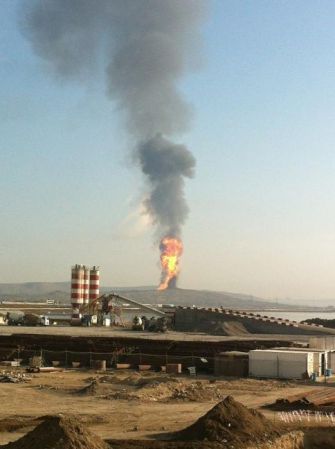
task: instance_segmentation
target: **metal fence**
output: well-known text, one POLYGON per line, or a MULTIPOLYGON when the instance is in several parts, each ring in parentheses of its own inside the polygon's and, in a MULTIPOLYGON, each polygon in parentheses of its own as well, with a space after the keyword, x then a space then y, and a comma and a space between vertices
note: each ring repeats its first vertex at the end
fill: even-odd
POLYGON ((183 368, 192 367, 196 367, 198 371, 213 372, 214 366, 214 357, 187 356, 167 354, 151 354, 132 351, 128 349, 127 351, 118 350, 110 352, 84 352, 64 350, 60 351, 40 349, 40 350, 17 349, 9 354, 5 359, 18 359, 22 361, 22 364, 28 364, 31 357, 37 356, 41 357, 45 366, 52 366, 56 361, 58 366, 67 367, 72 367, 73 362, 79 363, 81 367, 85 367, 89 368, 94 365, 94 361, 105 360, 108 368, 116 367, 116 364, 130 364, 133 368, 143 364, 150 365, 154 368, 160 369, 160 367, 171 363, 178 363, 182 364, 183 368))

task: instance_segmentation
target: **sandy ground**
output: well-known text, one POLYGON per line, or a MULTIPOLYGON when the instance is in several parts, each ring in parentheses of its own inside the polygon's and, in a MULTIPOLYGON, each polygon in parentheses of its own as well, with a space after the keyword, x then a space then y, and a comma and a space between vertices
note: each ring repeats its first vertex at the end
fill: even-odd
MULTIPOLYGON (((182 429, 193 422, 201 415, 208 411, 219 400, 229 394, 247 406, 257 408, 278 398, 293 395, 316 387, 297 382, 245 379, 215 379, 211 377, 171 377, 165 374, 151 372, 139 373, 132 370, 112 371, 105 373, 98 373, 92 370, 68 370, 63 372, 49 373, 38 373, 31 375, 31 380, 25 383, 0 383, 0 428, 5 419, 36 418, 48 414, 71 413, 84 419, 90 429, 103 438, 114 439, 136 439, 149 438, 155 434, 182 429)), ((3 427, 0 436, 0 445, 15 440, 27 432, 28 428, 20 429, 10 433, 3 427)), ((274 412, 265 412, 272 420, 279 420, 279 416, 274 412)))

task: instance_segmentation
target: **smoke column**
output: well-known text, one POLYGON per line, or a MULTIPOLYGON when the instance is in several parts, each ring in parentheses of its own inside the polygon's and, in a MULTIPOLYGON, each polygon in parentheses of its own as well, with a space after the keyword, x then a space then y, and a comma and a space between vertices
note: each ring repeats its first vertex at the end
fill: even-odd
POLYGON ((148 181, 149 193, 145 204, 147 212, 151 216, 160 237, 170 236, 179 238, 182 226, 189 212, 184 195, 184 180, 194 175, 195 159, 185 146, 174 143, 170 138, 187 130, 192 114, 190 106, 185 102, 177 85, 182 76, 196 67, 200 40, 200 27, 206 15, 207 0, 23 0, 23 13, 21 19, 22 31, 31 43, 35 51, 58 77, 82 80, 94 73, 104 60, 108 95, 115 101, 123 112, 128 129, 136 142, 135 159, 148 181))

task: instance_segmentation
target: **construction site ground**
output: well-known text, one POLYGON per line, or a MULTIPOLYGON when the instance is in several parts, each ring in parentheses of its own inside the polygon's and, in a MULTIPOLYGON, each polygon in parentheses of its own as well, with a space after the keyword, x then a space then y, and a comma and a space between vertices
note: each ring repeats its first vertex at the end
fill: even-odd
MULTIPOLYGON (((58 372, 30 374, 26 381, 17 383, 2 383, 0 389, 0 445, 17 439, 36 426, 41 416, 68 413, 81 418, 90 430, 104 439, 130 439, 134 440, 149 439, 184 428, 192 423, 229 394, 247 406, 259 409, 266 404, 271 404, 278 398, 315 390, 316 386, 299 381, 293 381, 217 378, 210 376, 195 377, 152 372, 140 372, 133 370, 111 370, 104 372, 82 369, 70 369, 58 372)), ((279 412, 262 409, 262 413, 275 422, 280 422, 279 412)), ((22 371, 22 368, 10 368, 15 377, 15 370, 22 371)), ((327 388, 320 384, 319 389, 327 388)))
POLYGON ((294 342, 307 343, 308 336, 256 335, 215 336, 206 334, 169 331, 165 333, 158 333, 135 331, 123 328, 52 326, 42 327, 0 326, 0 360, 10 360, 10 358, 22 358, 26 361, 34 355, 43 352, 43 356, 49 364, 58 360, 62 366, 71 367, 72 362, 79 361, 81 367, 89 367, 93 365, 89 362, 94 359, 106 360, 107 367, 114 366, 114 363, 129 363, 134 366, 141 364, 149 364, 158 369, 163 365, 170 363, 182 363, 184 367, 195 365, 198 371, 213 372, 215 354, 225 351, 249 351, 256 348, 265 348, 291 346, 294 342), (204 358, 208 361, 207 365, 201 362, 204 358))
POLYGON ((227 336, 211 335, 206 333, 186 332, 169 331, 166 333, 160 333, 133 331, 131 329, 119 327, 103 327, 47 326, 43 327, 31 326, 27 327, 21 326, 8 326, 4 325, 0 327, 0 336, 9 336, 19 334, 62 336, 81 337, 99 337, 122 338, 135 338, 157 340, 190 341, 198 341, 213 342, 235 340, 253 340, 257 339, 270 340, 294 341, 307 342, 309 337, 308 335, 300 335, 258 334, 248 334, 227 336))

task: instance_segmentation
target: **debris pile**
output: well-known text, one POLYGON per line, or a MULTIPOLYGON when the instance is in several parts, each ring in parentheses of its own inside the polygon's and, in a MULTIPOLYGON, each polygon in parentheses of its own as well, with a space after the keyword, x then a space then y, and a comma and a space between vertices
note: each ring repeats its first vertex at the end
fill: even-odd
MULTIPOLYGON (((137 389, 122 388, 110 393, 105 396, 105 399, 121 399, 128 400, 151 401, 158 401, 162 402, 173 401, 185 401, 198 402, 217 401, 223 398, 224 394, 218 387, 206 385, 200 382, 196 382, 188 384, 172 382, 161 383, 157 382, 152 382, 136 388, 137 389)), ((92 387, 90 386, 86 389, 90 391, 92 387)))
MULTIPOLYGON (((113 384, 102 380, 101 382, 99 378, 93 378, 88 385, 76 391, 75 394, 86 396, 91 396, 97 399, 107 399, 114 398, 114 394, 120 392, 120 386, 117 384, 113 384)), ((125 388, 121 390, 127 391, 125 388)))
POLYGON ((136 373, 122 379, 112 376, 93 377, 86 380, 90 383, 78 391, 78 394, 95 396, 104 399, 115 399, 145 401, 158 401, 162 402, 171 401, 192 401, 196 402, 207 401, 217 401, 223 398, 225 394, 219 383, 210 383, 199 381, 187 382, 168 376, 153 376, 143 377, 136 373))
POLYGON ((269 408, 273 410, 301 410, 299 409, 308 410, 320 410, 324 407, 328 407, 335 408, 335 392, 333 387, 329 387, 320 389, 320 388, 299 394, 277 399, 275 403, 264 406, 264 408, 269 408))
POLYGON ((95 396, 100 394, 99 387, 99 380, 95 378, 94 378, 88 385, 81 389, 80 389, 78 393, 80 394, 89 395, 95 396))
POLYGON ((97 436, 89 431, 79 422, 77 418, 63 415, 57 416, 48 416, 33 430, 18 440, 1 447, 4 449, 86 449, 110 449, 110 446, 97 436))
POLYGON ((10 371, 1 371, 0 376, 0 383, 15 383, 26 382, 31 380, 31 377, 27 376, 25 373, 10 371))
POLYGON ((196 440, 220 441, 224 443, 241 444, 249 441, 258 442, 267 441, 280 435, 280 429, 260 413, 253 409, 249 409, 242 404, 234 400, 233 396, 227 396, 223 401, 219 403, 193 424, 187 428, 175 434, 177 440, 189 441, 196 440))
POLYGON ((223 391, 215 385, 207 385, 201 382, 196 382, 186 385, 181 385, 173 389, 170 399, 174 400, 191 401, 199 402, 204 401, 214 401, 221 400, 224 395, 223 391))

